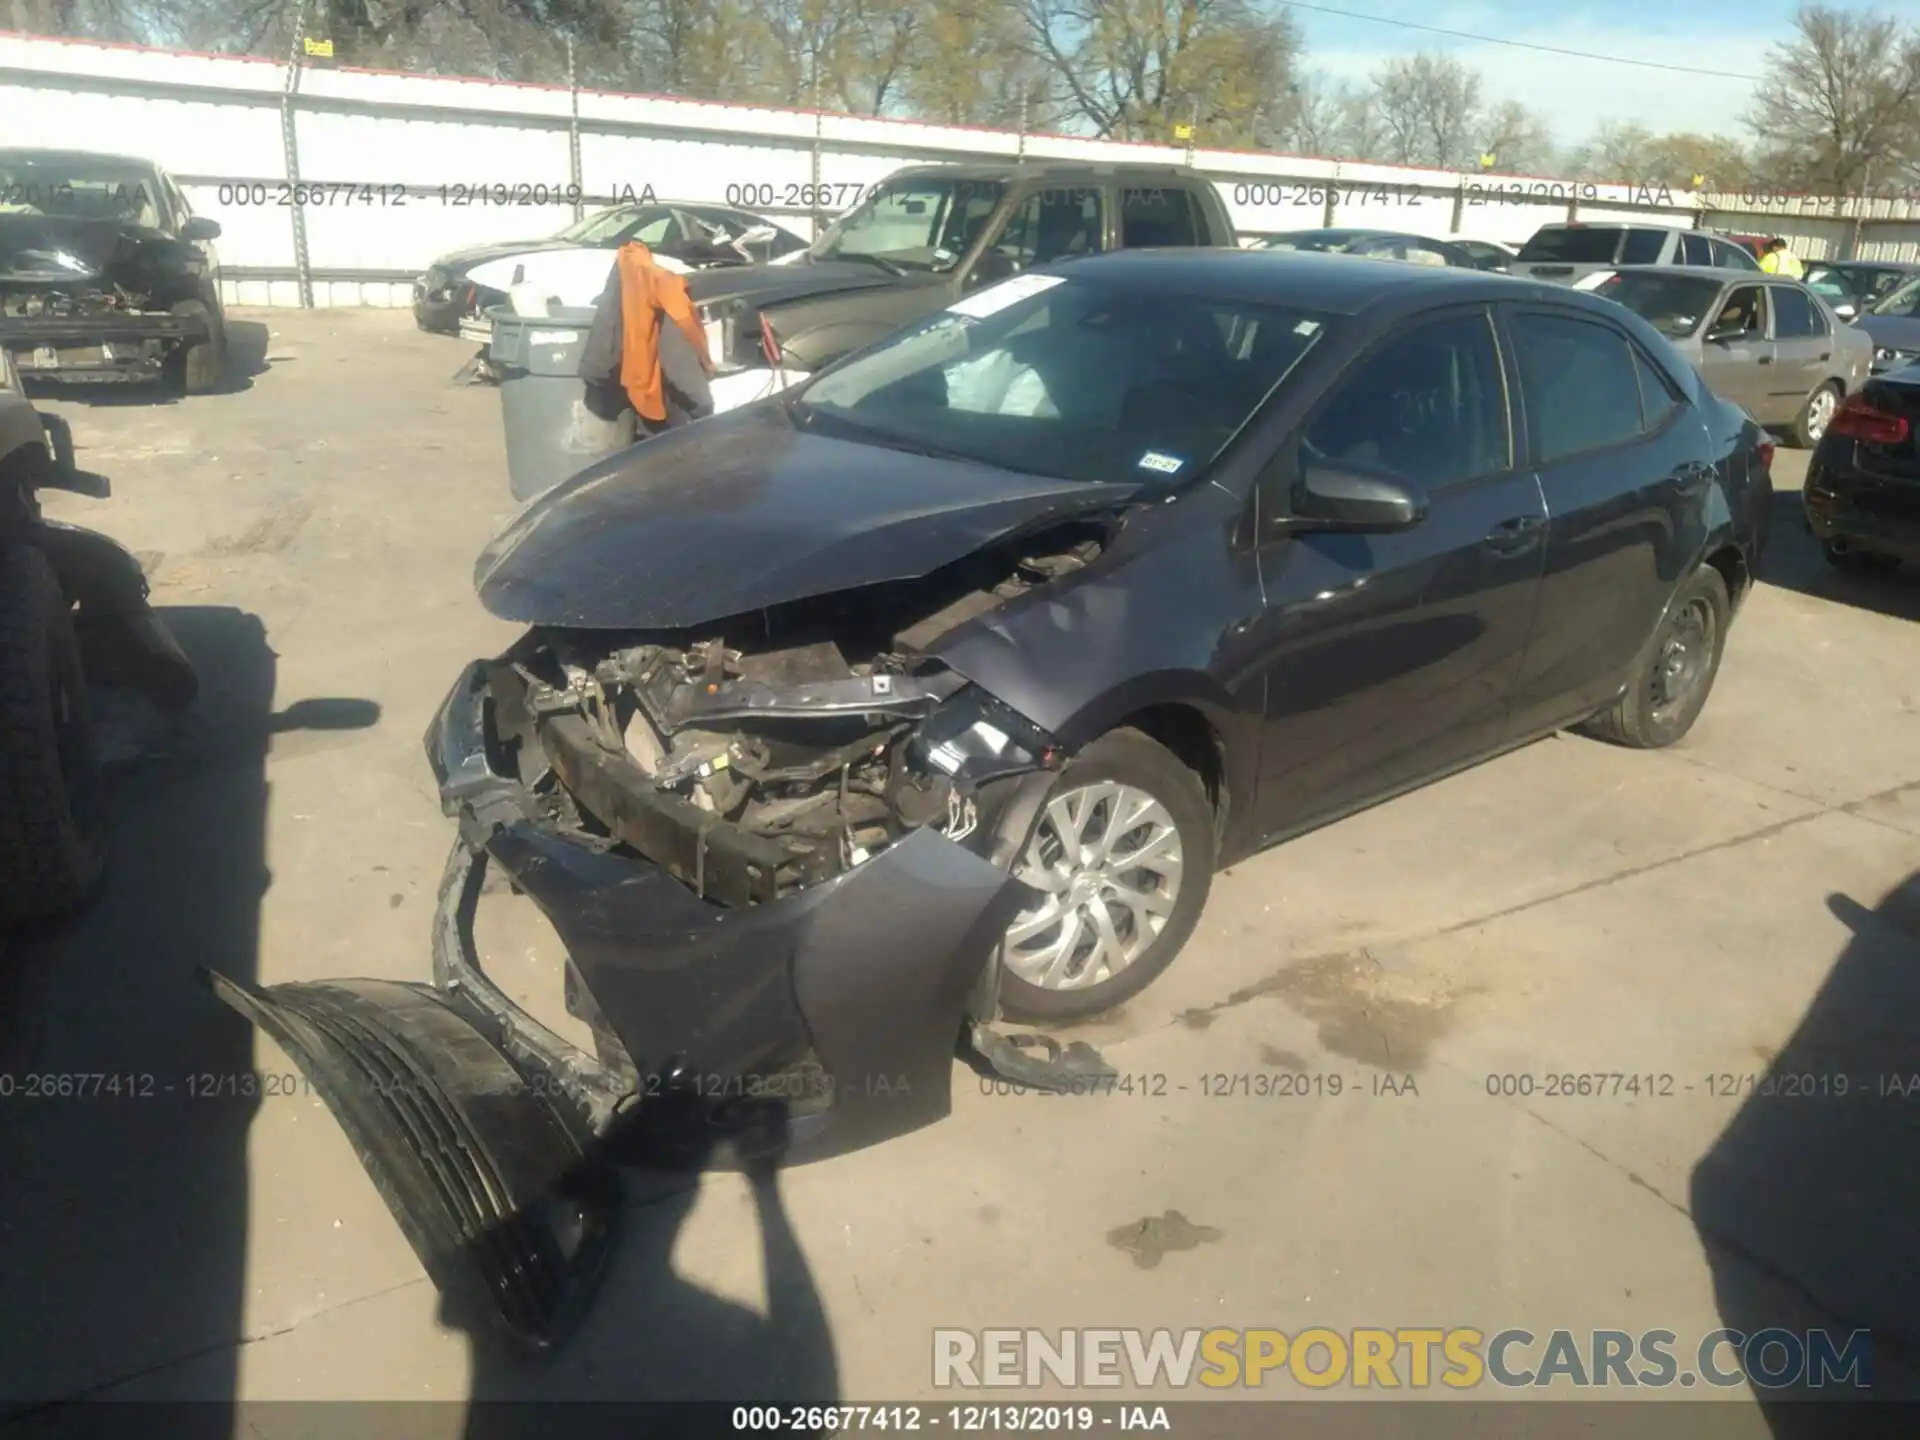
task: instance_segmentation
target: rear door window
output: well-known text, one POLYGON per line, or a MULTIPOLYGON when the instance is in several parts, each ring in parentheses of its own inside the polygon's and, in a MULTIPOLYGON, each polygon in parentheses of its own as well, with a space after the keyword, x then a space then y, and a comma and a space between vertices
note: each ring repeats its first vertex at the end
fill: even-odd
POLYGON ((1541 229, 1521 248, 1518 259, 1525 262, 1583 264, 1608 264, 1613 262, 1624 232, 1620 227, 1609 226, 1589 227, 1548 226, 1541 229))
POLYGON ((1628 339, 1613 327, 1589 319, 1539 312, 1521 312, 1512 318, 1521 388, 1538 461, 1541 465, 1630 442, 1646 431, 1637 358, 1628 339))
POLYGON ((1772 299, 1775 324, 1774 334, 1776 339, 1793 339, 1810 337, 1820 333, 1812 301, 1804 292, 1789 286, 1768 287, 1772 299))
POLYGON ((1717 332, 1731 332, 1740 339, 1759 340, 1766 335, 1767 315, 1765 299, 1765 287, 1756 285, 1739 286, 1729 293, 1718 314, 1709 325, 1709 334, 1717 332))
POLYGON ((1682 263, 1689 265, 1710 266, 1714 263, 1712 249, 1705 236, 1689 233, 1681 236, 1682 254, 1682 263))
POLYGON ((1198 215, 1195 197, 1184 188, 1126 187, 1121 190, 1121 243, 1124 248, 1153 248, 1198 246, 1204 242, 1204 228, 1198 215))
POLYGON ((1635 228, 1628 231, 1620 255, 1620 262, 1624 264, 1647 265, 1660 263, 1664 255, 1669 232, 1655 229, 1635 228))

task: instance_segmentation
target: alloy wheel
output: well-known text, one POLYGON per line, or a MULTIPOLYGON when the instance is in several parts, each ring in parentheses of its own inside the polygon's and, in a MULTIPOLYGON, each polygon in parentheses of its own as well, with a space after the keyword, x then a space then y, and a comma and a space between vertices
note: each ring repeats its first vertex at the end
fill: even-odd
POLYGON ((1824 434, 1838 407, 1837 399, 1832 389, 1823 387, 1809 401, 1805 428, 1809 438, 1817 442, 1824 434))
POLYGON ((1015 877, 1045 893, 1041 903, 1017 916, 1005 935, 1005 965, 1025 982, 1047 990, 1083 989, 1107 981, 1136 961, 1161 933, 1175 909, 1182 877, 1183 849, 1176 824, 1164 804, 1142 789, 1114 781, 1098 781, 1067 789, 1052 798, 1015 872, 1015 877))

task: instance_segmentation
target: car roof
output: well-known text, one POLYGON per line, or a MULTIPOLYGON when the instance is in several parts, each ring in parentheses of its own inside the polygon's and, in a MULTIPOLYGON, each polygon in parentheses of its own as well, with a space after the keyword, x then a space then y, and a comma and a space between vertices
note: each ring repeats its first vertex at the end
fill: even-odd
POLYGON ((1801 283, 1791 277, 1762 271, 1740 269, 1724 266, 1680 265, 1626 265, 1621 267, 1621 273, 1664 275, 1715 280, 1724 283, 1773 283, 1796 284, 1801 283))
POLYGON ((24 156, 40 159, 70 161, 106 161, 129 166, 144 167, 155 170, 161 168, 153 161, 144 157, 116 153, 64 148, 20 146, 0 146, 0 156, 24 156))
POLYGON ((1884 260, 1852 259, 1850 260, 1820 260, 1806 262, 1811 266, 1817 266, 1833 269, 1876 269, 1906 272, 1920 272, 1920 262, 1884 260))
MULTIPOLYGON (((1575 221, 1547 222, 1538 227, 1535 233, 1551 230, 1582 230, 1649 229, 1685 233, 1695 233, 1695 227, 1629 220, 1609 220, 1596 221, 1575 221)), ((1711 234, 1716 238, 1727 238, 1716 232, 1699 231, 1703 234, 1711 234)))
POLYGON ((1132 179, 1157 178, 1190 182, 1205 179, 1196 170, 1172 164, 1140 162, 1091 162, 1011 160, 1007 161, 975 161, 910 165, 890 173, 887 178, 908 177, 949 176, 958 179, 996 180, 1006 182, 1055 178, 1077 180, 1082 184, 1109 176, 1132 179))
POLYGON ((1126 288, 1177 290, 1186 294, 1251 303, 1285 304, 1330 314, 1351 315, 1380 308, 1418 310, 1442 301, 1539 300, 1612 314, 1618 309, 1610 302, 1567 288, 1474 269, 1430 266, 1309 251, 1281 251, 1219 247, 1205 248, 1119 250, 1068 261, 1053 272, 1073 277, 1082 275, 1126 288))
POLYGON ((1445 244, 1450 242, 1415 233, 1364 227, 1307 227, 1299 229, 1281 232, 1260 237, 1265 240, 1289 239, 1298 236, 1315 236, 1338 240, 1347 240, 1365 238, 1381 238, 1415 240, 1445 244))

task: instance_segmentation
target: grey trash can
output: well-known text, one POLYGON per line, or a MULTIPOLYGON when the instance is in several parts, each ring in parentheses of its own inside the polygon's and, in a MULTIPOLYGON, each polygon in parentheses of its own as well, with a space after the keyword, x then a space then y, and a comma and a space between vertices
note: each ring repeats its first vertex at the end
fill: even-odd
POLYGON ((518 316, 504 305, 488 310, 492 330, 488 357, 501 376, 500 388, 511 492, 517 499, 530 499, 598 460, 633 443, 635 419, 630 410, 611 423, 593 414, 585 405, 585 387, 578 373, 581 352, 596 312, 591 308, 557 308, 546 318, 518 316))

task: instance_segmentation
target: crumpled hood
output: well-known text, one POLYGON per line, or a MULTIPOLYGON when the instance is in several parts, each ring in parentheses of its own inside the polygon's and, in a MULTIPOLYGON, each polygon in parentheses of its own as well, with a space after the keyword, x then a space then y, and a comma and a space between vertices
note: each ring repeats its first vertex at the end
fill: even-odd
POLYGON ((793 263, 738 266, 701 272, 688 278, 689 295, 699 305, 743 300, 756 308, 846 291, 895 287, 902 279, 875 266, 854 262, 813 262, 802 260, 793 263))
POLYGON ((0 213, 0 282, 45 285, 96 280, 109 269, 126 263, 142 250, 177 246, 181 244, 157 231, 113 220, 0 213))
POLYGON ((599 462, 529 503, 486 548, 475 567, 475 585, 488 611, 509 621, 574 628, 679 629, 796 600, 926 574, 1030 523, 1120 505, 1140 490, 1139 484, 1093 484, 1041 477, 805 433, 776 405, 764 405, 700 422, 599 462))

